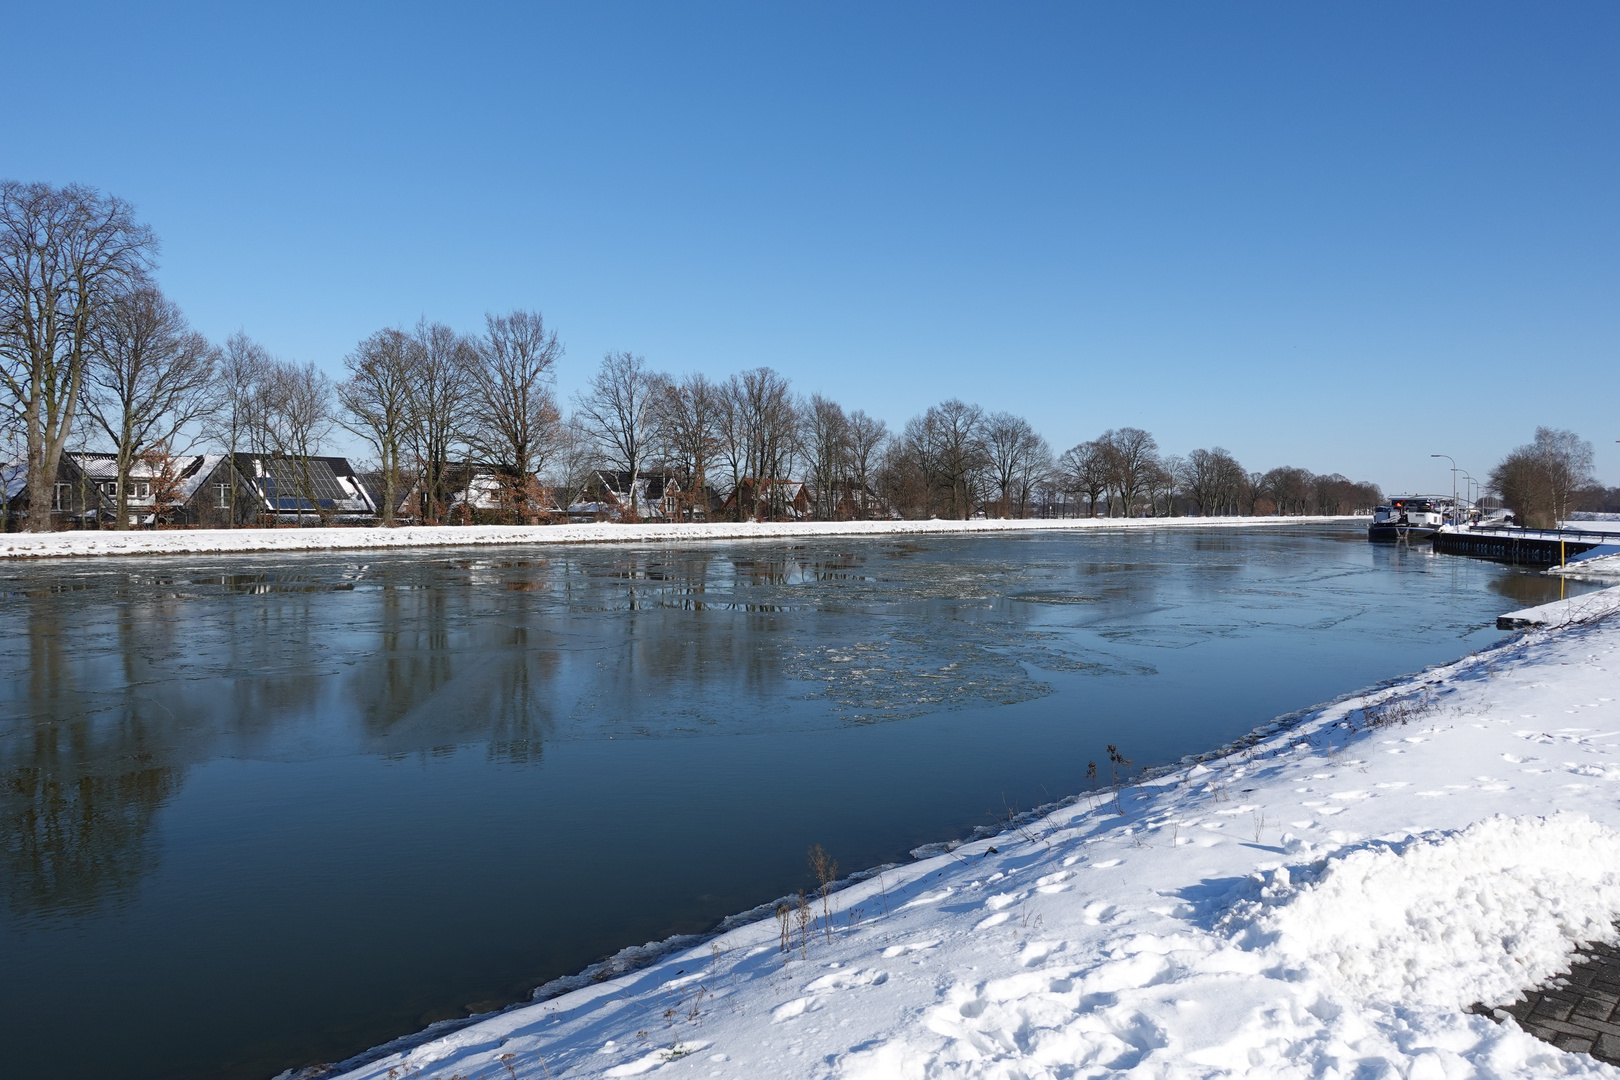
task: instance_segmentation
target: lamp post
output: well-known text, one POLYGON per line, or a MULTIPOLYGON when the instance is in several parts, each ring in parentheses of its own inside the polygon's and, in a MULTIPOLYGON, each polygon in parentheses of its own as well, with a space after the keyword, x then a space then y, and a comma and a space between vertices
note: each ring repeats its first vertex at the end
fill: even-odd
POLYGON ((1456 516, 1456 490, 1457 474, 1459 470, 1454 459, 1448 454, 1431 454, 1431 458, 1438 458, 1443 457, 1451 462, 1451 468, 1453 484, 1452 488, 1453 510, 1453 515, 1456 516))
MULTIPOLYGON (((1464 500, 1470 502, 1470 509, 1473 510, 1477 505, 1477 498, 1469 493, 1469 488, 1465 486, 1464 493, 1464 500)), ((1467 485, 1472 485, 1476 489, 1480 488, 1477 480, 1470 475, 1466 470, 1461 470, 1463 476, 1467 485)))

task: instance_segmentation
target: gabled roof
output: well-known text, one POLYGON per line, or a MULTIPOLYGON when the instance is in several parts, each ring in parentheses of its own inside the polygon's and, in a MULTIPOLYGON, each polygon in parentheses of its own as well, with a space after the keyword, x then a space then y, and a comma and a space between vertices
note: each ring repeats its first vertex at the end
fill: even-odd
POLYGON ((176 485, 178 498, 182 501, 191 498, 216 470, 220 463, 226 460, 229 455, 223 454, 200 454, 181 472, 176 485))
POLYGON ((312 456, 306 459, 296 459, 287 456, 239 453, 233 456, 237 469, 253 486, 267 510, 284 513, 326 510, 347 513, 373 514, 376 509, 368 492, 345 458, 312 456))

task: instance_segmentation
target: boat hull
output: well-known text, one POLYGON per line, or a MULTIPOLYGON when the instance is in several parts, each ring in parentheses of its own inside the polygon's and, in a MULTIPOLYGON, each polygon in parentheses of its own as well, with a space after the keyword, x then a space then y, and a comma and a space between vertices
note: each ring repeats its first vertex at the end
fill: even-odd
POLYGON ((1428 542, 1440 531, 1441 527, 1437 525, 1399 525, 1391 522, 1374 524, 1368 527, 1368 540, 1375 543, 1428 542))

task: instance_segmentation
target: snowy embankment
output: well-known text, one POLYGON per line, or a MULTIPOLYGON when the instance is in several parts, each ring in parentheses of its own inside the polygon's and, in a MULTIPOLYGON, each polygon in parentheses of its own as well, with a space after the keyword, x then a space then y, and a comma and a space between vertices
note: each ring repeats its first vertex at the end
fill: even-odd
POLYGON ((1620 581, 1620 554, 1607 554, 1586 558, 1549 569, 1548 574, 1582 580, 1599 581, 1620 581))
POLYGON ((1501 629, 1521 629, 1539 626, 1559 626, 1596 620, 1620 611, 1620 586, 1512 612, 1498 617, 1497 626, 1501 629))
POLYGON ((1609 534, 1609 541, 1573 558, 1566 565, 1550 568, 1549 574, 1582 580, 1603 581, 1620 581, 1620 553, 1615 550, 1620 544, 1612 539, 1620 531, 1620 514, 1584 513, 1561 523, 1561 527, 1567 530, 1592 531, 1609 534))
POLYGON ((1620 882, 1620 616, 1599 622, 1536 631, 1460 661, 1267 727, 1245 744, 1108 792, 1071 799, 1043 817, 860 880, 792 912, 732 928, 714 940, 665 952, 643 969, 624 971, 639 951, 626 951, 614 977, 563 980, 570 992, 507 1011, 372 1061, 347 1075, 357 1078, 564 1077, 906 1078, 1209 1077, 1214 1076, 1455 1078, 1620 1075, 1618 1071, 1466 1010, 1472 1003, 1498 1004, 1565 967, 1575 941, 1614 938, 1620 882))
POLYGON ((615 543, 673 543, 704 540, 978 533, 1104 529, 1228 526, 1235 527, 1343 523, 1366 519, 1342 517, 1234 517, 1230 518, 1010 519, 772 523, 633 524, 605 523, 540 526, 459 526, 383 528, 205 529, 146 532, 83 531, 40 534, 17 533, 0 536, 0 558, 308 551, 385 548, 461 547, 552 544, 615 543))

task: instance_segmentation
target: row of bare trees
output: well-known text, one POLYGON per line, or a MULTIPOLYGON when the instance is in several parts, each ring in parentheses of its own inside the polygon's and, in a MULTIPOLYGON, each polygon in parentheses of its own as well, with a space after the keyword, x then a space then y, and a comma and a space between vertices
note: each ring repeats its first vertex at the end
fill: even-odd
POLYGON ((536 521, 544 503, 535 478, 559 449, 561 435, 554 389, 555 366, 564 348, 539 312, 521 310, 487 315, 483 335, 460 335, 445 324, 420 321, 412 332, 385 328, 362 340, 344 360, 347 377, 337 387, 335 421, 367 443, 375 457, 383 523, 392 524, 403 494, 414 485, 417 513, 428 524, 444 521, 453 496, 451 475, 456 458, 493 465, 501 507, 515 520, 536 521))
MULTIPOLYGON (((1025 418, 952 399, 928 409, 892 434, 883 421, 820 394, 796 395, 786 376, 762 366, 715 381, 700 373, 672 378, 629 351, 607 354, 565 418, 556 398, 555 373, 565 348, 537 310, 490 314, 476 335, 423 319, 413 328, 385 328, 366 337, 343 359, 344 375, 336 384, 316 365, 279 359, 241 332, 216 347, 197 333, 151 280, 157 241, 123 201, 83 187, 0 183, 0 386, 5 432, 25 448, 31 505, 51 506, 57 461, 71 432, 88 431, 111 444, 118 466, 118 527, 127 520, 127 481, 136 464, 201 440, 218 449, 286 459, 292 484, 315 506, 311 466, 340 427, 369 447, 382 519, 391 525, 407 491, 419 520, 443 523, 476 464, 493 471, 501 513, 507 520, 532 522, 582 496, 594 471, 609 469, 632 478, 656 469, 677 478, 683 517, 709 514, 723 490, 736 517, 769 518, 792 512, 821 518, 1068 514, 1349 512, 1377 502, 1376 488, 1288 467, 1251 475, 1220 447, 1166 458, 1150 433, 1135 427, 1112 429, 1057 456, 1025 418)), ((49 514, 30 514, 30 528, 49 528, 49 514)))

